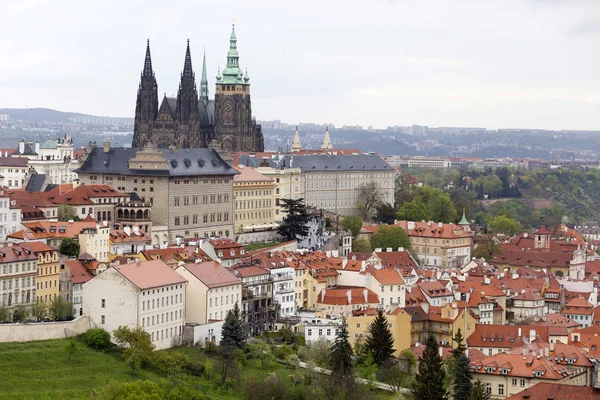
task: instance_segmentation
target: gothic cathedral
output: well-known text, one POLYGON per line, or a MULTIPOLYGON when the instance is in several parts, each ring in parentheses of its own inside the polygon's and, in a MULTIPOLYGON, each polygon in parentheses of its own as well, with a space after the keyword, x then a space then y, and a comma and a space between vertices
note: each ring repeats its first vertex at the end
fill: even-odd
POLYGON ((188 40, 183 70, 176 98, 164 96, 159 107, 158 102, 158 87, 152 66, 149 43, 147 43, 145 61, 138 90, 136 105, 134 132, 132 147, 141 148, 150 144, 162 149, 173 145, 179 148, 207 147, 212 140, 216 140, 225 152, 256 152, 265 150, 261 128, 252 117, 250 93, 250 79, 247 72, 244 74, 239 66, 236 35, 233 27, 231 35, 226 68, 218 72, 216 79, 216 91, 214 100, 209 100, 206 70, 206 60, 204 55, 199 95, 198 93, 191 58, 190 46, 188 40))

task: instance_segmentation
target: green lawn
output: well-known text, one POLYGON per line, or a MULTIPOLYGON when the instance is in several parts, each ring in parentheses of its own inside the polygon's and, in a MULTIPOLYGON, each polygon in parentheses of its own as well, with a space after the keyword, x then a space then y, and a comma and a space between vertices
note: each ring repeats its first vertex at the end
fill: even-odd
POLYGON ((256 243, 245 245, 243 246, 246 251, 251 251, 269 247, 279 244, 281 242, 268 242, 266 243, 256 243))

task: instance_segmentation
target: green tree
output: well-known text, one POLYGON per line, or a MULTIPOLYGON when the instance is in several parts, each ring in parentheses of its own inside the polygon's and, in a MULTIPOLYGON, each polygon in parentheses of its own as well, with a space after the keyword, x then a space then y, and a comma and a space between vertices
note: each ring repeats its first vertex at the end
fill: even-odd
POLYGON ((73 206, 66 204, 61 204, 58 206, 57 213, 57 217, 59 221, 66 221, 78 219, 75 208, 73 206))
POLYGON ((439 352, 439 348, 435 337, 432 335, 426 339, 426 347, 419 361, 418 372, 416 378, 416 382, 414 392, 415 400, 443 400, 448 399, 444 387, 444 383, 445 373, 442 367, 442 361, 439 352))
POLYGON ((68 342, 67 347, 66 345, 66 350, 68 354, 68 359, 70 360, 79 352, 79 348, 76 341, 75 337, 72 337, 68 342))
POLYGON ((372 247, 385 249, 390 248, 397 251, 397 248, 402 247, 407 250, 410 249, 410 240, 406 232, 399 226, 380 225, 372 237, 372 247))
POLYGON ((262 369, 269 370, 275 360, 273 353, 270 346, 266 343, 262 342, 256 343, 248 343, 247 348, 249 354, 249 358, 256 360, 257 365, 262 369))
POLYGON ((473 252, 473 257, 480 258, 485 258, 483 259, 488 260, 502 254, 502 249, 492 236, 488 235, 486 239, 480 241, 477 245, 473 252))
POLYGON ((387 224, 393 224, 396 218, 396 211, 392 204, 388 203, 380 203, 376 208, 376 212, 374 218, 376 222, 387 224))
POLYGON ((372 181, 362 185, 358 189, 358 202, 359 206, 357 208, 363 220, 370 220, 371 216, 375 210, 377 206, 382 202, 383 194, 378 185, 375 181, 372 181))
POLYGON ((495 233, 499 233, 511 236, 513 236, 521 232, 521 224, 517 221, 512 218, 508 217, 504 215, 498 215, 491 220, 489 224, 489 228, 495 233))
POLYGON ((4 322, 8 321, 9 313, 7 308, 3 306, 0 306, 0 322, 4 322))
POLYGON ((469 397, 472 390, 472 386, 470 368, 470 359, 464 354, 462 354, 455 359, 454 368, 454 378, 453 387, 454 399, 466 399, 469 397))
POLYGON ((366 345, 372 355, 374 363, 380 367, 382 366, 392 359, 395 351, 393 347, 394 343, 393 335, 389 328, 389 324, 387 319, 382 310, 379 310, 376 318, 374 319, 369 328, 369 334, 366 341, 366 345))
POLYGON ((418 197, 413 200, 409 202, 405 202, 400 208, 397 214, 397 220, 418 221, 426 221, 431 220, 426 205, 421 198, 418 197))
POLYGON ((487 392, 486 387, 484 383, 477 379, 473 384, 472 389, 469 396, 466 400, 489 400, 490 396, 487 392))
POLYGON ((91 328, 86 331, 83 335, 83 342, 88 346, 97 350, 104 350, 109 348, 111 344, 110 339, 110 333, 105 330, 101 328, 91 328))
POLYGON ((71 302, 65 301, 62 297, 58 296, 50 303, 49 311, 53 319, 57 321, 62 321, 72 319, 73 315, 73 306, 71 302))
POLYGON ((329 361, 329 366, 334 376, 345 376, 353 374, 353 366, 352 359, 353 351, 348 339, 349 337, 346 321, 342 318, 340 330, 339 329, 334 342, 331 348, 330 360, 329 361))
POLYGON ((372 252, 372 248, 371 243, 368 239, 359 239, 353 240, 352 245, 352 251, 355 252, 361 252, 368 253, 372 252))
POLYGON ((341 220, 340 223, 342 227, 345 231, 350 231, 355 238, 357 236, 362 226, 362 221, 358 215, 348 215, 341 220))
POLYGON ((238 303, 236 302, 233 309, 228 311, 222 329, 220 346, 225 347, 244 349, 245 345, 246 337, 244 329, 244 322, 241 316, 240 309, 238 303))
POLYGON ((152 355, 154 348, 149 333, 145 332, 141 327, 131 329, 125 326, 120 326, 112 333, 117 344, 124 348, 122 355, 126 363, 132 368, 132 372, 134 373, 141 368, 143 364, 148 362, 152 355))
POLYGON ((61 241, 61 243, 59 249, 60 253, 66 256, 71 257, 77 257, 79 254, 80 250, 80 246, 79 242, 71 238, 66 238, 61 241))
POLYGON ((309 229, 308 224, 311 217, 304 203, 304 199, 300 198, 301 199, 281 199, 280 202, 284 215, 283 221, 278 228, 278 233, 286 240, 296 240, 307 236, 309 229))
POLYGON ((170 353, 160 352, 156 353, 153 360, 153 365, 159 370, 168 376, 181 374, 188 365, 190 365, 190 361, 189 357, 185 354, 179 351, 169 352, 170 353))
POLYGON ((40 301, 33 304, 31 310, 33 318, 37 321, 39 321, 43 319, 48 315, 49 307, 48 303, 44 301, 40 301))

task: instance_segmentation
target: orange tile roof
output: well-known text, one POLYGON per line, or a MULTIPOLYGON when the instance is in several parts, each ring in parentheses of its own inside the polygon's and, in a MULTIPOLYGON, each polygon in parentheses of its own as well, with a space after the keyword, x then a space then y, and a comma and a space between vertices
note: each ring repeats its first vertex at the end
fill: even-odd
POLYGON ((452 296, 452 292, 445 287, 440 281, 431 281, 427 282, 423 281, 419 281, 417 284, 424 294, 432 298, 452 296))
POLYGON ((187 281, 163 262, 160 260, 153 260, 144 262, 136 263, 124 264, 112 267, 138 288, 143 290, 170 285, 187 283, 187 281))
POLYGON ((542 372, 540 379, 559 380, 567 376, 571 376, 575 373, 562 366, 554 363, 543 357, 538 358, 534 356, 526 356, 515 354, 499 353, 476 362, 471 363, 472 370, 476 379, 476 374, 504 375, 511 377, 518 377, 533 378, 535 372, 542 372))
POLYGON ((590 368, 594 366, 587 357, 584 351, 580 348, 571 344, 565 344, 559 341, 553 343, 541 342, 530 343, 522 348, 514 348, 507 351, 508 354, 512 354, 523 355, 524 351, 526 355, 531 355, 536 356, 541 354, 549 360, 558 365, 570 365, 576 367, 583 367, 590 368), (548 357, 545 356, 545 349, 548 348, 548 357), (571 359, 570 363, 566 360, 571 359))
POLYGON ((592 315, 594 311, 594 307, 583 298, 580 297, 570 300, 560 312, 563 314, 592 315))
POLYGON ((32 241, 51 238, 77 238, 83 229, 97 228, 97 224, 95 222, 87 221, 78 221, 70 222, 42 220, 44 221, 28 222, 23 222, 24 229, 8 235, 9 238, 12 238, 32 241))
POLYGON ((591 386, 578 386, 559 384, 544 382, 540 382, 530 387, 505 399, 508 400, 546 400, 550 399, 561 400, 589 400, 600 399, 600 393, 591 386))
POLYGON ((212 288, 228 286, 237 284, 241 284, 241 280, 235 276, 232 272, 225 268, 219 263, 215 261, 209 261, 209 262, 186 264, 178 268, 184 268, 187 270, 200 281, 208 287, 212 288))
POLYGON ((512 298, 513 300, 530 301, 536 301, 543 300, 545 299, 541 296, 535 293, 531 290, 530 289, 526 289, 521 293, 517 295, 512 298))
POLYGON ((431 222, 410 221, 414 223, 414 229, 408 229, 408 221, 403 220, 401 221, 396 221, 395 225, 400 226, 411 236, 427 237, 445 239, 464 238, 468 238, 472 236, 471 233, 463 231, 458 225, 451 223, 441 223, 431 222))
POLYGON ((254 168, 247 166, 243 167, 239 167, 235 169, 241 173, 235 175, 233 179, 234 187, 236 183, 250 183, 269 184, 273 184, 273 179, 266 176, 257 171, 254 168))
POLYGON ((477 324, 473 333, 468 337, 467 342, 469 346, 481 348, 510 348, 521 347, 525 344, 527 344, 531 334, 535 331, 535 337, 540 340, 547 342, 549 341, 549 326, 504 325, 482 324, 477 324), (520 329, 521 335, 518 334, 520 329), (522 338, 526 338, 525 342, 522 338))
POLYGON ((142 232, 136 235, 132 230, 129 234, 122 230, 111 230, 109 234, 111 243, 120 243, 139 242, 141 241, 150 243, 151 239, 146 235, 142 232))
POLYGON ((20 261, 26 261, 37 260, 37 255, 31 250, 27 247, 15 244, 5 244, 0 247, 0 263, 10 263, 20 261))
POLYGON ((86 282, 92 279, 92 275, 84 266, 79 260, 68 260, 64 263, 71 269, 72 284, 81 284, 86 282))
POLYGON ((90 199, 97 198, 105 198, 122 197, 127 198, 130 196, 116 190, 111 186, 103 184, 91 184, 89 185, 83 184, 73 187, 73 184, 65 184, 61 185, 57 185, 48 192, 42 192, 41 195, 56 204, 85 205, 97 204, 90 199))
POLYGON ((399 272, 392 268, 375 269, 374 267, 368 266, 362 274, 370 273, 381 285, 403 285, 405 282, 399 272))
POLYGON ((234 267, 233 272, 236 277, 242 277, 240 278, 248 277, 266 275, 270 275, 270 271, 257 266, 251 265, 241 265, 234 267))

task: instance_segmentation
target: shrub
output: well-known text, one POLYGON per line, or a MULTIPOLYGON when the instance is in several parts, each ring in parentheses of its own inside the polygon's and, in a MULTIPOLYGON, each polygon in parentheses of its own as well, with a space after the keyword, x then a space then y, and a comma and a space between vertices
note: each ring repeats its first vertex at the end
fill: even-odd
POLYGON ((97 350, 104 350, 109 348, 111 344, 110 339, 110 334, 105 330, 101 328, 93 328, 85 332, 82 337, 84 343, 88 346, 97 350))

